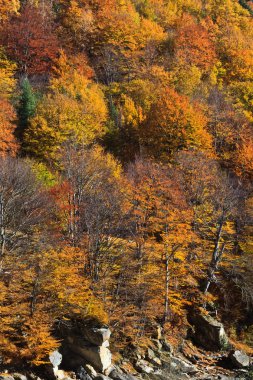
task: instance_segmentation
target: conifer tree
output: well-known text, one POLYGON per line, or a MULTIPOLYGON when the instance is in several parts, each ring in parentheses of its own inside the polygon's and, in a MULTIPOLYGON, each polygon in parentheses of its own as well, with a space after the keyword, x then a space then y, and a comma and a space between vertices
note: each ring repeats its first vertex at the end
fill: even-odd
POLYGON ((18 127, 16 133, 19 138, 22 142, 23 133, 27 128, 29 124, 29 119, 34 116, 36 108, 37 102, 37 97, 31 86, 29 79, 26 77, 23 81, 21 85, 21 94, 18 107, 18 127))

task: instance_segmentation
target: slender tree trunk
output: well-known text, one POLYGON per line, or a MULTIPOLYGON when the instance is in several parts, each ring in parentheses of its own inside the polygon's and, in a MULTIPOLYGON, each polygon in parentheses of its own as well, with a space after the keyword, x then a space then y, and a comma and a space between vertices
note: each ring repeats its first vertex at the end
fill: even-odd
MULTIPOLYGON (((164 310, 164 323, 166 322, 168 318, 169 308, 169 289, 170 275, 169 262, 170 256, 168 251, 169 249, 168 242, 166 239, 165 246, 165 291, 164 310)), ((167 222, 165 228, 165 234, 167 240, 168 238, 168 227, 167 222)))
POLYGON ((169 284, 170 278, 169 261, 169 257, 168 253, 167 253, 165 261, 165 297, 165 303, 164 318, 164 322, 166 322, 168 318, 169 304, 169 284))
POLYGON ((219 224, 217 232, 214 250, 213 250, 211 262, 208 271, 208 276, 204 290, 204 294, 206 294, 212 282, 214 282, 215 277, 215 273, 217 270, 219 262, 220 261, 224 251, 225 246, 224 242, 221 247, 220 249, 220 242, 221 240, 224 223, 224 219, 222 218, 219 224))
POLYGON ((0 261, 2 264, 3 255, 4 257, 6 239, 4 223, 4 203, 3 194, 0 194, 0 261))

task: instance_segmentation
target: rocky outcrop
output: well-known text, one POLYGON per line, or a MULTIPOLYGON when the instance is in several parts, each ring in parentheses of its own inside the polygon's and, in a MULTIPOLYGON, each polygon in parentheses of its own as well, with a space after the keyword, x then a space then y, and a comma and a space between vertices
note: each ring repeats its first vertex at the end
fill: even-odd
POLYGON ((72 336, 67 338, 65 343, 72 352, 77 354, 87 362, 91 364, 96 369, 100 372, 104 372, 111 364, 111 353, 108 348, 109 344, 107 340, 106 345, 103 344, 100 346, 93 345, 88 342, 82 338, 72 336))
POLYGON ((243 369, 249 367, 250 363, 250 359, 248 355, 245 353, 241 351, 237 350, 232 350, 229 354, 229 359, 230 359, 232 364, 234 367, 235 368, 243 369))
MULTIPOLYGON (((124 351, 117 365, 111 365, 111 354, 109 348, 110 330, 106 326, 100 327, 92 327, 67 321, 61 328, 59 336, 62 342, 62 347, 50 354, 49 359, 51 365, 43 366, 42 371, 35 374, 28 373, 25 375, 5 372, 4 376, 0 376, 0 380, 119 380, 186 380, 190 378, 194 380, 234 380, 238 374, 242 380, 244 375, 249 370, 250 358, 244 353, 240 351, 232 351, 228 354, 223 352, 207 352, 197 347, 190 340, 183 340, 176 350, 160 332, 150 339, 147 346, 135 346, 132 342, 124 351)), ((222 348, 227 344, 227 338, 222 324, 208 316, 200 315, 194 318, 195 336, 197 341, 210 349, 215 347, 222 348)))
POLYGON ((194 327, 194 331, 192 337, 195 343, 210 351, 225 350, 229 348, 229 342, 223 324, 219 322, 215 319, 209 315, 199 314, 195 314, 190 317, 190 322, 194 327))
POLYGON ((90 364, 99 372, 103 373, 107 368, 111 366, 111 353, 109 349, 109 342, 111 331, 108 327, 95 328, 83 325, 77 325, 73 326, 69 325, 70 326, 64 326, 61 330, 61 336, 63 339, 63 345, 62 349, 64 362, 70 365, 70 367, 84 366, 86 364, 90 364))
POLYGON ((82 328, 81 331, 83 338, 90 343, 97 346, 101 346, 105 345, 105 341, 106 343, 107 341, 109 346, 109 341, 111 333, 110 329, 108 328, 103 327, 101 328, 82 328))
POLYGON ((172 372, 180 373, 195 374, 197 371, 195 366, 184 358, 178 357, 173 357, 172 355, 171 360, 171 364, 170 364, 172 372))

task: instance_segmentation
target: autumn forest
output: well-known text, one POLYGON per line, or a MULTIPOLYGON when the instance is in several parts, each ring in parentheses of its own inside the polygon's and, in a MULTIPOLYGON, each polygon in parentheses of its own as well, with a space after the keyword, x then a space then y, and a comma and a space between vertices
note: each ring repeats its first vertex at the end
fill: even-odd
POLYGON ((0 319, 0 351, 5 364, 24 362, 40 365, 50 352, 60 345, 53 331, 62 320, 85 319, 91 323, 108 324, 112 330, 114 347, 121 350, 130 343, 145 345, 159 324, 171 343, 177 345, 186 337, 189 326, 188 315, 193 310, 201 310, 217 317, 225 325, 230 341, 253 353, 253 127, 253 1, 244 0, 0 0, 0 319))

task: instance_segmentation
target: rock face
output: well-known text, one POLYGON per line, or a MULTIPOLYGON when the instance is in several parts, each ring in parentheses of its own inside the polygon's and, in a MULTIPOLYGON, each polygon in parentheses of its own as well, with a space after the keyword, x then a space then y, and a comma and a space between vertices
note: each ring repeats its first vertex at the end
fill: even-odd
POLYGON ((241 351, 237 350, 234 350, 230 352, 229 357, 234 367, 237 368, 241 369, 246 368, 250 365, 250 359, 248 355, 241 351))
POLYGON ((106 341, 108 342, 110 338, 111 332, 108 328, 93 328, 87 329, 83 328, 82 331, 84 339, 85 339, 92 344, 99 346, 102 346, 106 341))
POLYGON ((98 371, 103 372, 111 365, 111 353, 107 346, 100 346, 92 345, 88 342, 78 337, 72 338, 74 337, 69 337, 67 341, 69 349, 74 353, 78 354, 79 356, 83 358, 89 363, 95 367, 98 371))
POLYGON ((191 363, 184 359, 177 357, 171 357, 171 368, 173 371, 177 371, 181 373, 186 373, 193 374, 197 372, 196 367, 191 363))
POLYGON ((222 323, 219 322, 215 319, 208 315, 199 314, 195 314, 190 318, 190 322, 194 325, 195 331, 193 337, 194 341, 205 349, 213 351, 220 350, 226 350, 229 346, 229 342, 222 323))
POLYGON ((61 335, 64 341, 63 356, 64 360, 70 358, 73 364, 75 362, 74 366, 78 365, 83 366, 88 363, 92 365, 98 372, 104 372, 107 368, 111 366, 111 353, 109 349, 109 340, 111 333, 110 329, 105 327, 101 328, 93 328, 85 326, 66 326, 61 330, 61 335))

